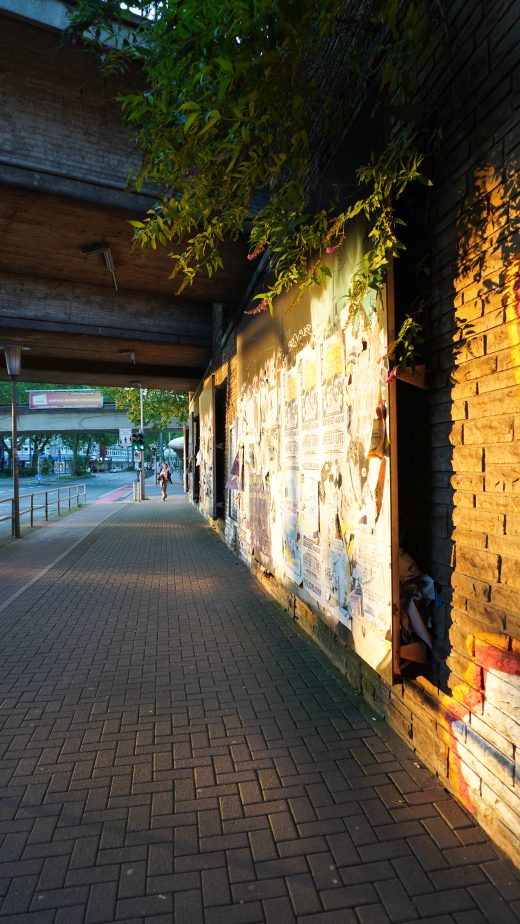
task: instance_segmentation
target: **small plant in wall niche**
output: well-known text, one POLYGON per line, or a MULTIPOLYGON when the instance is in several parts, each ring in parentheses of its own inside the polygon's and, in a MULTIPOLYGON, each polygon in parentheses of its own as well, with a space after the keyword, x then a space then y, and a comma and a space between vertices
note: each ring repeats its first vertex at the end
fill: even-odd
POLYGON ((424 342, 423 329, 418 320, 412 316, 407 316, 404 321, 395 339, 388 344, 386 354, 391 366, 388 378, 388 382, 396 377, 406 381, 424 388, 425 367, 422 362, 421 347, 424 342))

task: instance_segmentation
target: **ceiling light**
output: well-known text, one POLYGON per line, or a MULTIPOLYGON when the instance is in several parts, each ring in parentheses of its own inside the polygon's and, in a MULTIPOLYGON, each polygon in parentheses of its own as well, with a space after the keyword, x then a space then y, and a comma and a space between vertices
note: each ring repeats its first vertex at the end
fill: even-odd
POLYGON ((118 290, 118 287, 115 275, 115 268, 112 256, 111 251, 107 244, 102 242, 98 242, 81 248, 84 255, 89 257, 95 255, 100 254, 103 256, 106 268, 111 273, 116 291, 118 290))

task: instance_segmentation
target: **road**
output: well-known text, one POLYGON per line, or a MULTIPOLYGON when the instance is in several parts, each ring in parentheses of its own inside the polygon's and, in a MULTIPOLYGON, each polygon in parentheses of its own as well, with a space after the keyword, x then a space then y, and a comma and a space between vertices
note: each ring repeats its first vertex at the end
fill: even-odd
MULTIPOLYGON (((99 502, 118 503, 131 500, 133 496, 133 483, 136 479, 138 473, 126 472, 115 472, 111 473, 100 473, 84 478, 58 478, 54 476, 44 476, 40 484, 33 478, 20 478, 20 510, 29 507, 29 499, 22 496, 33 493, 48 491, 54 493, 49 493, 49 519, 55 519, 57 515, 57 500, 56 489, 83 484, 87 485, 87 504, 99 502)), ((0 516, 10 514, 10 505, 1 501, 13 496, 12 479, 2 479, 0 483, 0 516)), ((0 522, 0 542, 11 536, 11 520, 0 522)), ((36 525, 45 525, 45 509, 34 512, 34 521, 36 525)), ((22 535, 30 529, 28 515, 21 517, 22 535)), ((67 510, 67 491, 61 491, 62 512, 67 510)), ((148 488, 153 488, 153 477, 149 476, 146 483, 148 488)), ((173 491, 181 490, 177 474, 173 491)), ((45 502, 44 496, 40 495, 35 504, 45 502)))

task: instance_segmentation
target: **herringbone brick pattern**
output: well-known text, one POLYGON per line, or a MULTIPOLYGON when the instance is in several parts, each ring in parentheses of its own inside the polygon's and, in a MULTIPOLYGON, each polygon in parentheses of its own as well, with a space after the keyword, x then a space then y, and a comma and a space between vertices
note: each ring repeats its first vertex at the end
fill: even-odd
POLYGON ((182 497, 163 503, 127 504, 16 599, 2 615, 1 679, 0 850, 1 915, 5 921, 44 924, 123 922, 131 924, 371 924, 427 920, 433 924, 505 924, 519 920, 520 878, 472 821, 394 737, 381 730, 313 644, 293 625, 182 497))

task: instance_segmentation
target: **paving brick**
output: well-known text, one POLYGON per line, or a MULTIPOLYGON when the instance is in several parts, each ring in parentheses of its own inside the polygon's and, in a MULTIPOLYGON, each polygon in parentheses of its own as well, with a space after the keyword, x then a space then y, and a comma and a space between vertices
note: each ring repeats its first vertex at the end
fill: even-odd
POLYGON ((402 922, 412 920, 417 914, 417 909, 415 904, 409 897, 402 884, 398 879, 391 879, 374 883, 381 903, 392 922, 402 922))
POLYGON ((271 830, 251 831, 249 838, 252 855, 255 862, 266 860, 276 859, 278 855, 276 847, 271 830))
POLYGON ((256 874, 259 879, 270 878, 283 877, 302 874, 308 872, 306 862, 303 857, 294 857, 292 858, 280 859, 255 863, 255 868, 256 874))
POLYGON ((86 924, 116 920, 134 924, 219 924, 382 924, 425 919, 445 923, 509 922, 520 904, 520 878, 463 810, 378 726, 377 733, 354 703, 349 689, 317 650, 305 640, 180 496, 167 511, 160 504, 129 505, 45 573, 30 592, 16 598, 0 655, 0 676, 4 676, 4 731, 9 746, 0 762, 0 834, 4 837, 0 861, 0 916, 27 924, 86 924), (59 623, 47 621, 56 608, 71 615, 59 623), (84 587, 84 608, 77 607, 77 593, 84 587), (212 574, 209 593, 205 568, 212 574))
POLYGON ((224 833, 233 833, 246 831, 248 833, 264 830, 269 830, 268 818, 264 816, 233 819, 223 822, 222 827, 224 833))
MULTIPOLYGON (((345 820, 345 826, 351 838, 354 845, 356 846, 374 843, 379 840, 374 827, 364 815, 355 815, 345 820)), ((396 836, 396 833, 390 836, 396 836)), ((392 828, 395 826, 387 826, 392 828)))
POLYGON ((34 893, 31 906, 31 911, 59 908, 81 904, 85 905, 88 899, 89 891, 88 887, 78 886, 54 890, 39 890, 34 893))
POLYGON ((138 898, 126 899, 117 902, 116 911, 116 919, 134 918, 139 919, 146 916, 168 914, 171 916, 173 908, 173 896, 166 893, 159 893, 157 894, 149 895, 138 898))
MULTIPOLYGON (((441 893, 437 892, 435 900, 435 911, 438 913, 452 913, 456 911, 464 911, 476 907, 476 903, 466 889, 452 889, 450 890, 445 890, 441 893)), ((415 901, 421 915, 425 915, 431 907, 431 897, 425 895, 415 897, 415 901)))
POLYGON ((219 799, 221 819, 226 820, 236 818, 242 818, 244 814, 242 801, 238 795, 232 795, 228 796, 221 796, 219 799))
POLYGON ((185 871, 166 875, 149 877, 147 881, 147 892, 150 894, 161 894, 181 892, 187 892, 196 890, 200 891, 201 883, 200 871, 185 871))
POLYGON ((239 882, 247 882, 255 879, 255 869, 250 850, 246 848, 240 849, 230 850, 226 852, 227 865, 230 882, 233 884, 239 882))
POLYGON ((298 855, 308 856, 313 853, 324 852, 328 850, 328 845, 326 839, 322 837, 312 837, 308 838, 300 838, 290 841, 281 841, 278 845, 278 852, 281 857, 300 856, 298 855))
POLYGON ((294 911, 297 916, 321 910, 321 904, 319 896, 311 876, 307 874, 292 876, 287 876, 286 881, 287 887, 294 911))
POLYGON ((471 897, 487 919, 495 924, 513 924, 518 919, 517 915, 498 892, 491 884, 469 886, 468 891, 471 897))
POLYGON ((355 865, 360 862, 360 855, 355 847, 349 834, 343 833, 329 835, 326 839, 334 859, 338 866, 343 866, 351 864, 355 865))
MULTIPOLYGON (((428 872, 433 870, 445 868, 448 864, 444 854, 440 852, 429 836, 424 835, 419 837, 413 837, 408 840, 408 845, 412 850, 421 866, 428 872)), ((453 866, 457 865, 454 861, 453 866)))
POLYGON ((295 822, 297 825, 302 823, 316 821, 316 816, 313 804, 309 798, 305 796, 298 798, 289 798, 288 801, 289 807, 295 822))
POLYGON ((117 883, 100 883, 92 885, 90 890, 85 917, 85 924, 100 924, 114 918, 117 893, 117 883))
POLYGON ((292 815, 288 812, 280 812, 269 816, 269 820, 274 839, 276 842, 295 839, 297 838, 297 832, 293 822, 292 815))
POLYGON ((460 847, 460 842, 452 830, 442 817, 424 819, 422 823, 424 827, 431 836, 440 850, 453 847, 460 847))
POLYGON ((291 924, 296 924, 296 920, 289 898, 274 898, 276 899, 267 900, 262 903, 265 920, 265 924, 291 924))
POLYGON ((321 892, 321 899, 326 910, 338 909, 357 908, 364 904, 371 904, 377 902, 377 895, 372 884, 367 883, 353 886, 337 888, 321 892))
POLYGON ((485 874, 496 887, 507 901, 520 900, 520 879, 517 874, 511 863, 505 860, 497 860, 499 861, 483 864, 482 869, 485 874))
POLYGON ((2 917, 17 914, 28 911, 31 903, 38 879, 38 876, 20 876, 11 880, 2 903, 2 917))
POLYGON ((490 919, 484 916, 480 910, 476 909, 473 909, 469 911, 459 912, 455 912, 453 916, 446 916, 450 921, 455 920, 459 924, 489 924, 490 919))
MULTIPOLYGON (((199 890, 176 892, 174 896, 174 919, 185 924, 205 924, 202 896, 199 890)), ((209 920, 211 909, 207 909, 208 918, 205 920, 209 920)), ((166 898, 171 899, 171 895, 166 898)))
POLYGON ((361 924, 391 924, 391 920, 383 906, 380 903, 361 906, 357 909, 357 917, 360 923, 361 924))
POLYGON ((202 871, 202 887, 204 906, 206 907, 227 905, 231 903, 231 897, 229 881, 227 870, 222 868, 202 871))
MULTIPOLYGON (((53 924, 84 924, 85 916, 85 910, 83 905, 78 905, 59 909, 55 912, 52 910, 49 912, 52 917, 49 919, 53 921, 53 924)), ((42 912, 35 912, 34 915, 41 914, 45 914, 42 912)), ((42 917, 42 921, 44 921, 45 917, 42 917)))
POLYGON ((199 871, 205 869, 209 869, 221 867, 226 864, 225 855, 223 851, 218 851, 214 853, 197 854, 186 856, 182 856, 175 859, 175 871, 180 873, 184 872, 199 871))
POLYGON ((475 827, 475 823, 460 805, 453 799, 438 800, 433 803, 439 813, 451 828, 456 829, 470 827, 475 827))
POLYGON ((444 855, 446 862, 451 866, 479 863, 488 861, 493 861, 497 859, 497 850, 488 842, 481 844, 473 845, 469 847, 461 847, 444 850, 444 855))
POLYGON ((265 900, 287 896, 287 885, 285 879, 280 878, 278 879, 267 879, 250 882, 239 883, 232 886, 232 895, 234 903, 242 903, 257 900, 265 901, 265 900))
MULTIPOLYGON (((264 918, 261 903, 255 901, 253 902, 218 908, 207 908, 205 920, 201 919, 201 924, 263 924, 264 918)), ((199 924, 195 919, 178 917, 178 920, 186 921, 186 924, 199 924)))
MULTIPOLYGON (((430 874, 430 877, 427 876, 422 867, 415 857, 407 856, 392 860, 392 866, 405 888, 407 893, 411 896, 429 893, 435 891, 434 880, 435 873, 430 874)), ((444 874, 443 870, 440 875, 444 874)))
POLYGON ((429 878, 435 889, 439 891, 452 889, 458 887, 466 887, 472 885, 487 883, 487 880, 482 868, 479 866, 468 865, 429 872, 429 878))

